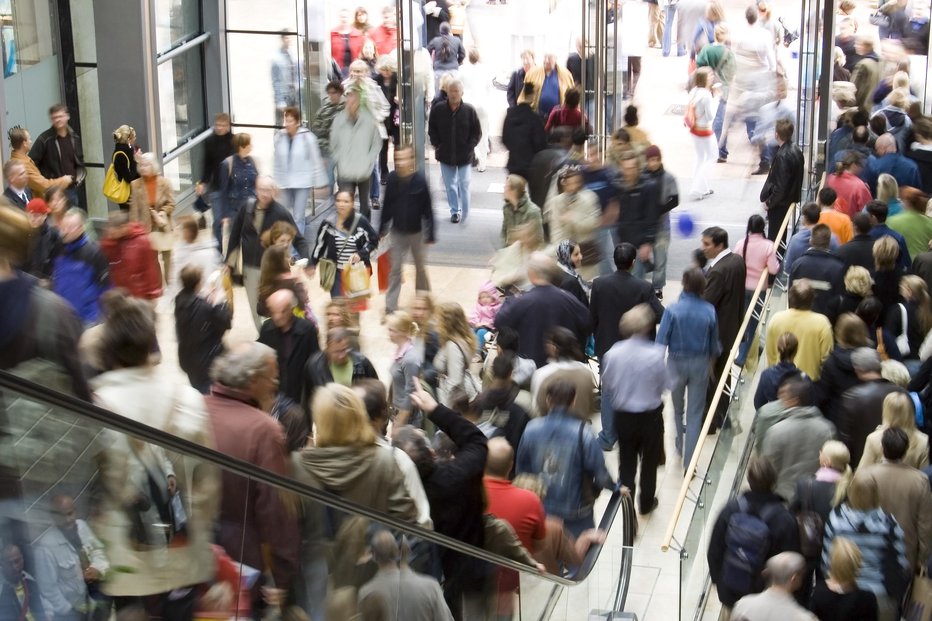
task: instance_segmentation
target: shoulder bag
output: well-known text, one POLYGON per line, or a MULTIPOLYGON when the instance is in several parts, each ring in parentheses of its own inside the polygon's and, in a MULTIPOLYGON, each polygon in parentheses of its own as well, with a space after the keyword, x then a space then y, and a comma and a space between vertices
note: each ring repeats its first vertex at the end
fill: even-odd
POLYGON ((820 514, 814 510, 813 500, 814 478, 806 481, 804 500, 801 508, 795 515, 799 531, 800 551, 804 558, 811 560, 820 558, 823 550, 824 522, 820 514))
MULTIPOLYGON (((321 287, 328 292, 333 288, 335 282, 337 270, 337 261, 329 258, 322 257, 318 262, 317 268, 321 287)), ((336 259, 338 260, 349 241, 358 224, 360 216, 357 213, 344 241, 340 247, 336 254, 336 259)))
POLYGON ((900 311, 901 323, 901 329, 900 333, 896 338, 896 344, 902 356, 905 357, 910 354, 910 347, 907 333, 908 331, 908 320, 907 311, 904 304, 900 303, 898 306, 900 311))
POLYGON ((114 162, 117 155, 121 154, 126 158, 129 165, 129 157, 124 151, 115 151, 112 156, 111 163, 107 170, 104 181, 103 188, 103 195, 109 200, 117 204, 124 204, 129 200, 131 192, 130 183, 124 180, 120 180, 117 175, 115 169, 114 162))

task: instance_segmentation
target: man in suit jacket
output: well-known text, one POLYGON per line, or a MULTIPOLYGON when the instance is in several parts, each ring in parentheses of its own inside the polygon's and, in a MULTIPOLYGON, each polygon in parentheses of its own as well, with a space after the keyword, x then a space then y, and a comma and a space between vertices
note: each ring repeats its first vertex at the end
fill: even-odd
POLYGON ((4 197, 12 204, 24 211, 27 204, 32 198, 32 193, 28 186, 28 176, 26 168, 21 161, 11 159, 6 162, 3 168, 3 174, 8 184, 3 193, 4 197))
POLYGON ((573 296, 552 284, 552 277, 560 273, 553 259, 542 253, 535 253, 529 258, 527 270, 529 282, 533 285, 531 290, 519 296, 508 298, 496 316, 495 323, 497 330, 508 326, 519 333, 519 347, 518 352, 520 356, 533 359, 539 368, 548 363, 543 336, 550 327, 559 326, 567 328, 577 337, 581 347, 585 347, 590 331, 589 313, 585 306, 573 296))
POLYGON ((270 295, 266 303, 270 313, 270 320, 263 324, 257 340, 275 350, 278 356, 279 376, 279 392, 297 403, 302 403, 304 395, 304 369, 311 356, 319 351, 318 330, 311 321, 293 315, 298 302, 293 291, 282 289, 270 295))
MULTIPOLYGON (((624 242, 615 246, 613 258, 617 271, 597 278, 593 282, 589 308, 595 342, 595 352, 601 364, 604 354, 621 338, 619 324, 621 317, 627 312, 639 304, 648 304, 653 311, 657 322, 661 319, 664 309, 653 289, 650 282, 635 277, 631 274, 637 255, 637 248, 631 243, 624 242)), ((614 429, 614 414, 609 400, 602 400, 602 430, 598 436, 603 449, 610 450, 617 438, 614 429)))
MULTIPOLYGON (((710 227, 702 232, 702 251, 708 261, 706 268, 707 282, 703 298, 715 307, 722 353, 716 361, 710 376, 711 388, 707 394, 707 399, 710 404, 720 378, 730 363, 731 350, 739 331, 745 310, 744 306, 746 267, 742 257, 729 251, 728 232, 719 227, 710 227)), ((728 404, 728 399, 721 399, 716 414, 715 428, 719 426, 728 404)))

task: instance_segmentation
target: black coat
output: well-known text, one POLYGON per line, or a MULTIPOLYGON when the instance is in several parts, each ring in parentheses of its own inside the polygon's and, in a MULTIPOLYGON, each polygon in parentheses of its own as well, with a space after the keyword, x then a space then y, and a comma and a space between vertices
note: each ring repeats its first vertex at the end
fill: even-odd
POLYGON ((554 175, 567 159, 567 151, 555 144, 533 155, 530 166, 527 171, 528 191, 532 202, 536 205, 545 205, 554 175))
POLYGON ((527 179, 532 166, 532 162, 536 154, 542 151, 547 145, 546 135, 543 122, 538 114, 533 110, 529 104, 519 104, 507 110, 502 130, 502 142, 509 152, 508 160, 506 166, 509 173, 516 174, 527 179))
POLYGON ((620 339, 619 322, 623 314, 638 305, 644 303, 649 304, 656 314, 656 322, 660 321, 664 308, 658 299, 649 281, 637 278, 627 271, 618 271, 596 278, 593 282, 590 298, 589 309, 594 337, 596 354, 599 359, 620 339))
POLYGON ((290 351, 285 351, 285 334, 271 321, 266 321, 263 325, 257 340, 275 350, 277 354, 279 369, 279 392, 297 403, 301 403, 304 395, 305 367, 311 356, 320 351, 317 328, 309 320, 295 317, 290 336, 290 351))
POLYGON ((50 279, 52 274, 53 260, 61 245, 61 239, 57 229, 53 227, 46 221, 37 229, 31 229, 33 239, 31 253, 24 267, 24 271, 40 279, 50 279))
POLYGON ((431 145, 435 148, 435 155, 438 162, 453 166, 471 165, 476 146, 482 137, 481 127, 475 109, 469 104, 462 102, 456 111, 451 110, 448 102, 444 101, 431 107, 428 122, 428 133, 431 145))
MULTIPOLYGON (((425 20, 426 36, 425 41, 429 41, 438 36, 441 23, 450 21, 449 9, 447 0, 436 0, 436 5, 440 10, 437 16, 429 15, 425 15, 425 20)), ((427 0, 423 0, 421 4, 425 4, 427 0)))
POLYGON ((822 365, 820 377, 815 386, 814 403, 820 409, 827 419, 837 426, 841 408, 841 397, 844 392, 860 383, 851 362, 852 349, 843 348, 836 345, 822 365))
POLYGON ((739 331, 745 311, 744 306, 746 267, 742 257, 734 253, 730 253, 718 261, 707 273, 707 282, 703 298, 715 307, 719 332, 719 339, 723 349, 723 355, 728 356, 739 331))
MULTIPOLYGON (((315 390, 319 387, 334 381, 325 352, 319 351, 309 358, 304 369, 304 392, 306 396, 305 403, 309 407, 315 390)), ((369 360, 358 351, 350 351, 349 355, 352 362, 352 375, 351 384, 363 379, 379 379, 377 373, 369 360)))
MULTIPOLYGON (((51 179, 57 179, 65 174, 56 143, 56 132, 54 128, 49 128, 36 138, 29 152, 30 156, 44 177, 51 179)), ((80 136, 69 128, 70 136, 75 157, 75 182, 82 181, 85 175, 85 170, 82 145, 80 136)))
MULTIPOLYGON (((17 620, 22 618, 23 607, 13 587, 5 581, 0 584, 0 619, 7 620, 17 620)), ((38 584, 30 575, 24 573, 23 580, 28 596, 28 612, 32 619, 41 620, 46 619, 38 584)))
POLYGON ((787 208, 790 204, 800 201, 804 169, 804 160, 802 152, 794 142, 787 142, 780 146, 774 156, 768 176, 761 191, 759 198, 769 208, 787 208))
POLYGON ((790 273, 790 282, 800 279, 805 278, 810 280, 816 293, 811 310, 818 312, 830 318, 833 304, 844 288, 844 277, 848 267, 843 260, 827 251, 810 247, 794 264, 790 273))
POLYGON ((932 251, 927 251, 917 255, 913 260, 910 268, 910 272, 921 277, 926 283, 929 290, 932 291, 932 251))
POLYGON ((430 189, 425 175, 418 170, 405 181, 393 170, 385 181, 379 230, 379 237, 388 233, 390 224, 392 231, 407 234, 424 232, 425 243, 433 243, 435 239, 435 227, 430 189))
MULTIPOLYGON (((772 493, 763 493, 748 491, 744 495, 751 510, 760 516, 760 510, 766 505, 779 504, 781 510, 771 517, 767 524, 770 535, 770 547, 767 558, 786 551, 799 552, 799 535, 797 522, 794 517, 783 505, 784 498, 772 493)), ((711 580, 718 588, 718 596, 722 604, 731 607, 737 602, 738 595, 727 590, 720 581, 727 547, 725 542, 729 518, 739 510, 738 500, 732 499, 725 506, 715 522, 708 546, 707 558, 711 580)))
POLYGON ((872 251, 875 240, 868 234, 866 235, 855 235, 852 239, 835 250, 834 254, 842 260, 846 267, 859 266, 866 268, 873 275, 875 271, 875 265, 872 251))
POLYGON ((915 162, 918 168, 922 187, 920 189, 927 194, 932 193, 932 150, 926 149, 913 149, 911 145, 905 153, 906 157, 915 162))
POLYGON ((209 370, 215 358, 223 352, 223 336, 232 327, 232 314, 227 303, 214 305, 194 293, 182 291, 175 299, 175 315, 179 365, 188 376, 192 385, 199 387, 209 382, 209 370))
POLYGON ((509 107, 516 107, 518 99, 522 93, 524 85, 526 72, 523 67, 522 67, 512 72, 506 90, 506 97, 509 107))
POLYGON ((111 160, 113 164, 115 173, 118 179, 125 182, 130 183, 140 177, 137 168, 137 164, 135 158, 135 153, 132 147, 125 143, 117 143, 114 148, 111 160))
POLYGON ((508 298, 502 306, 495 319, 495 328, 509 327, 517 331, 519 335, 518 355, 533 359, 539 368, 546 364, 547 356, 544 345, 544 332, 554 326, 567 327, 575 336, 583 349, 590 333, 590 320, 587 308, 570 294, 552 285, 540 285, 519 296, 508 298))
POLYGON ((21 210, 25 210, 28 201, 33 198, 31 190, 27 187, 23 190, 27 200, 22 199, 19 194, 14 191, 9 185, 4 190, 3 195, 12 205, 20 208, 21 210))
POLYGON ((644 174, 633 187, 627 187, 620 180, 618 193, 619 213, 616 225, 619 242, 629 242, 637 247, 647 243, 653 243, 655 236, 660 214, 660 186, 657 181, 644 174))
POLYGON ((877 379, 853 386, 842 394, 835 422, 839 439, 848 447, 850 454, 850 465, 853 469, 857 468, 862 455, 867 436, 874 431, 882 422, 883 402, 886 396, 901 389, 886 379, 877 379))
MULTIPOLYGON (((283 206, 276 202, 272 202, 266 209, 266 213, 261 226, 261 230, 257 231, 254 225, 254 219, 256 208, 256 203, 254 199, 249 199, 244 208, 238 211, 233 221, 230 231, 230 239, 225 260, 226 262, 236 250, 241 248, 243 265, 259 268, 264 250, 260 240, 261 234, 269 230, 276 222, 285 221, 297 230, 293 217, 283 206)), ((293 242, 293 246, 301 258, 308 259, 310 255, 307 241, 301 233, 297 232, 293 242)))
POLYGON ((219 182, 218 167, 226 158, 234 155, 236 151, 233 145, 233 131, 223 135, 213 133, 204 140, 204 156, 202 172, 199 180, 206 185, 209 189, 216 189, 219 182))

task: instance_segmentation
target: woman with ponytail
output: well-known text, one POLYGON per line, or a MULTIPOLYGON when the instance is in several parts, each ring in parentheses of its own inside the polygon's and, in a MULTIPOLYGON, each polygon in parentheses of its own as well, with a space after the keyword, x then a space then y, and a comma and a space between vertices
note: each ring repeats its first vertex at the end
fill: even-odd
POLYGON ((849 151, 836 166, 835 172, 826 176, 825 181, 825 186, 834 189, 837 194, 836 210, 846 214, 849 218, 853 218, 855 214, 859 212, 873 199, 869 187, 860 177, 864 165, 863 157, 860 153, 849 151))
MULTIPOLYGON (((746 268, 745 297, 744 308, 746 312, 761 276, 766 269, 773 276, 780 270, 780 264, 776 256, 776 246, 764 235, 766 224, 765 220, 761 215, 755 214, 748 219, 746 236, 737 243, 734 252, 744 258, 746 268)), ((757 328, 757 320, 752 318, 749 323, 742 342, 736 362, 739 366, 743 366, 746 360, 747 354, 757 328)), ((763 304, 763 298, 770 283, 766 283, 757 302, 759 306, 763 304)))
POLYGON ((416 347, 413 341, 418 332, 418 326, 407 312, 397 310, 387 318, 389 338, 396 347, 390 372, 391 380, 391 405, 392 433, 406 424, 420 425, 419 416, 414 416, 414 407, 410 398, 411 393, 415 391, 415 385, 422 371, 423 361, 421 350, 416 347))

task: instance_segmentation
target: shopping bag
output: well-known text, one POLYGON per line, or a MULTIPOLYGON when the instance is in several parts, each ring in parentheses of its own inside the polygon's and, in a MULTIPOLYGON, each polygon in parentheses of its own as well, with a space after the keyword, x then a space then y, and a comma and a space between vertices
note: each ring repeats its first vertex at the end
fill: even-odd
POLYGON ((103 195, 109 200, 117 204, 124 204, 129 200, 131 191, 130 183, 126 181, 122 181, 117 177, 113 162, 117 154, 121 154, 128 158, 125 153, 119 152, 115 152, 112 158, 112 161, 106 172, 103 187, 103 195))
POLYGON ((906 621, 928 621, 932 620, 932 581, 924 570, 920 575, 914 577, 910 595, 909 602, 906 607, 905 617, 906 621))
POLYGON ((358 297, 367 297, 370 293, 370 273, 364 262, 360 261, 353 265, 347 265, 342 271, 342 277, 343 293, 345 297, 353 298, 358 297))
POLYGON ((391 268, 390 253, 388 252, 384 252, 377 258, 377 276, 379 293, 383 293, 387 291, 389 284, 389 276, 391 268))

